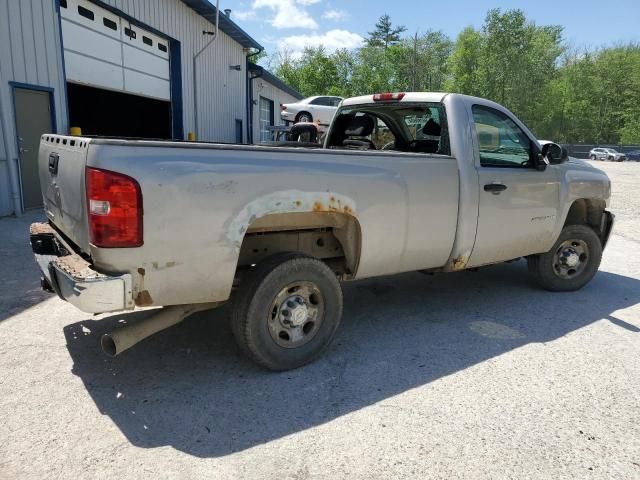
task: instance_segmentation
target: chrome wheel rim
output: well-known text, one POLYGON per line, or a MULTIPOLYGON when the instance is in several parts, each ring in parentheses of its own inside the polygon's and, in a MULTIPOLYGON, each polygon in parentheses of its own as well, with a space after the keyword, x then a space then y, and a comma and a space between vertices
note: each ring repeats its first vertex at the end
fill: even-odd
POLYGON ((589 261, 589 249, 587 244, 582 240, 573 239, 567 240, 561 243, 555 253, 553 261, 554 274, 563 279, 569 279, 574 278, 582 273, 586 267, 589 261))
POLYGON ((286 286, 277 294, 272 303, 267 320, 270 334, 275 343, 284 348, 297 348, 311 341, 318 332, 324 317, 324 299, 320 290, 313 282, 299 281, 286 286))

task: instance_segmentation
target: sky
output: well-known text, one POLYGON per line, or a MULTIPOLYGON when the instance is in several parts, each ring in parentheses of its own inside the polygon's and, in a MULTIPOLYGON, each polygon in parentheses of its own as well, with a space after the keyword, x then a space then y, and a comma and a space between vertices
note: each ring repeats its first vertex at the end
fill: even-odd
POLYGON ((462 29, 468 26, 480 27, 489 9, 497 7, 503 9, 519 8, 538 25, 558 24, 564 26, 564 39, 573 47, 590 49, 614 44, 640 40, 640 0, 423 0, 419 1, 399 0, 220 0, 220 9, 232 8, 232 19, 248 33, 264 46, 270 55, 283 48, 295 53, 305 47, 323 44, 329 52, 339 48, 358 48, 381 15, 388 13, 394 24, 404 25, 409 33, 441 30, 454 39, 462 29))

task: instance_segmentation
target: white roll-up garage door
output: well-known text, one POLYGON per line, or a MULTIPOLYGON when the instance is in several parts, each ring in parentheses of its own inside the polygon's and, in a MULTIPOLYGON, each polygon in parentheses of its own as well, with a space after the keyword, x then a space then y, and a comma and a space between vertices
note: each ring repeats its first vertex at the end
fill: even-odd
POLYGON ((61 2, 61 12, 66 74, 67 81, 164 100, 170 100, 170 70, 168 41, 143 29, 116 15, 86 0, 68 0, 61 2))

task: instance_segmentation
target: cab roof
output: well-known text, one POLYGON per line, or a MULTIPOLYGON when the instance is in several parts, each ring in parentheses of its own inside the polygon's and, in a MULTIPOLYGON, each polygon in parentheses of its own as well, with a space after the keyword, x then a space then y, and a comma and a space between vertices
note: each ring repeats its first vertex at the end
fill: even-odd
POLYGON ((374 101, 374 94, 372 94, 350 98, 343 100, 342 105, 343 106, 374 104, 393 103, 413 103, 417 102, 436 103, 441 103, 448 93, 440 92, 406 92, 401 100, 381 101, 374 101))

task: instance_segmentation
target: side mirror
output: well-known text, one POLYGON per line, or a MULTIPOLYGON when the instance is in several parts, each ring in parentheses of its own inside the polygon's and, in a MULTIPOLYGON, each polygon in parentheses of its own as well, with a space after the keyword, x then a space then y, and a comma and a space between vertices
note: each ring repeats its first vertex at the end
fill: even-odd
POLYGON ((547 158, 550 164, 558 164, 562 163, 568 159, 568 151, 563 147, 555 143, 545 143, 542 148, 542 155, 547 158))

